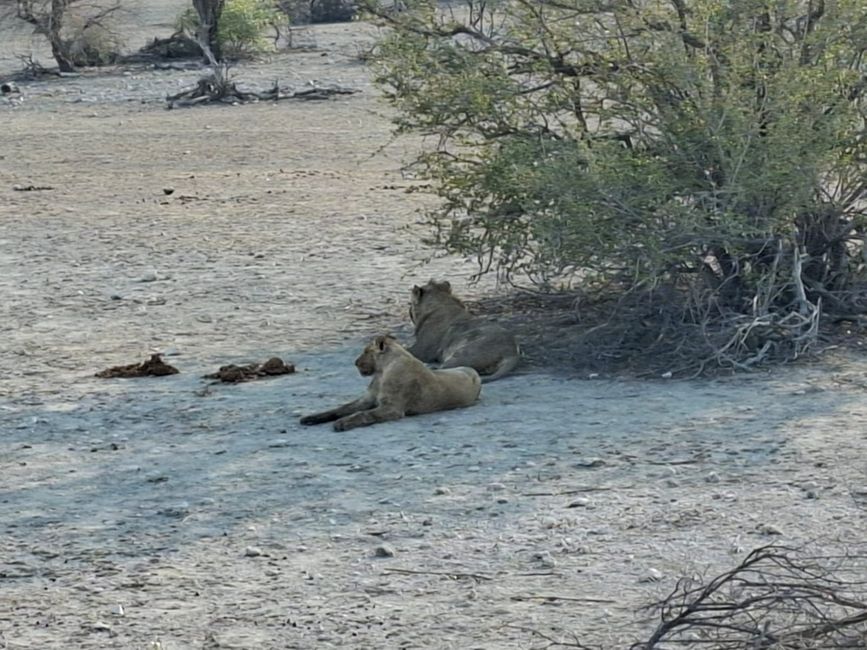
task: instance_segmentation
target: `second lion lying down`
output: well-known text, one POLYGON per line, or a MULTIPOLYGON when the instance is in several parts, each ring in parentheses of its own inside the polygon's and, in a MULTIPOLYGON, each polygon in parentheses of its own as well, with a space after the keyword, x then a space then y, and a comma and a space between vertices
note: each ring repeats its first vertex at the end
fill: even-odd
POLYGON ((496 380, 511 372, 518 364, 521 356, 519 347, 513 334, 498 324, 482 320, 472 315, 460 300, 451 291, 450 283, 431 280, 423 286, 413 286, 410 308, 410 317, 414 325, 415 341, 408 351, 425 363, 437 363, 441 369, 462 366, 472 367, 481 375, 483 383, 496 380))
POLYGON ((401 418, 407 415, 414 415, 468 406, 477 401, 481 388, 481 381, 477 371, 468 367, 457 367, 444 370, 431 370, 412 355, 390 336, 377 336, 354 362, 362 376, 373 376, 365 394, 358 399, 330 410, 302 417, 301 424, 311 425, 334 421, 334 430, 340 431, 401 418))

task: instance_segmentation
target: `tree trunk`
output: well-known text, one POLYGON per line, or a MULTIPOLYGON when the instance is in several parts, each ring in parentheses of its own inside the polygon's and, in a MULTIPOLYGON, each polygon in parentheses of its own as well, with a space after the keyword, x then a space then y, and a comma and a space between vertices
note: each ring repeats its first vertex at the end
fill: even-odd
POLYGON ((75 72, 75 66, 68 54, 66 46, 60 38, 53 35, 48 38, 50 38, 52 54, 58 66, 60 72, 75 72))
POLYGON ((193 5, 198 15, 200 27, 198 35, 199 43, 205 53, 206 62, 213 66, 223 58, 218 38, 218 30, 219 22, 226 0, 193 0, 193 5))
POLYGON ((52 50, 52 54, 56 61, 61 72, 73 72, 75 68, 74 64, 69 55, 68 50, 62 38, 61 32, 62 30, 64 17, 70 0, 52 0, 51 5, 51 11, 48 17, 47 34, 52 50))
POLYGON ((61 72, 73 72, 75 68, 73 61, 69 55, 68 46, 62 38, 62 30, 65 14, 71 0, 51 0, 50 6, 40 4, 35 6, 33 1, 18 1, 16 12, 17 17, 33 25, 36 32, 46 37, 50 44, 53 56, 61 72))

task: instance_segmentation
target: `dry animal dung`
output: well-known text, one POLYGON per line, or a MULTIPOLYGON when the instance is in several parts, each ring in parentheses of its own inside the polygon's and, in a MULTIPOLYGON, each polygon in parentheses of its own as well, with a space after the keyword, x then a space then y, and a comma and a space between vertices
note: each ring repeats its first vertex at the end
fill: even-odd
POLYGON ((294 364, 286 363, 278 357, 273 357, 260 364, 255 363, 244 365, 237 365, 233 364, 222 366, 215 373, 204 375, 204 378, 213 379, 226 383, 237 383, 255 380, 264 377, 291 374, 295 372, 294 364))
POLYGON ((160 354, 153 354, 148 360, 141 363, 118 366, 111 367, 95 374, 96 377, 105 378, 132 378, 150 376, 164 376, 176 374, 180 371, 164 362, 160 354))

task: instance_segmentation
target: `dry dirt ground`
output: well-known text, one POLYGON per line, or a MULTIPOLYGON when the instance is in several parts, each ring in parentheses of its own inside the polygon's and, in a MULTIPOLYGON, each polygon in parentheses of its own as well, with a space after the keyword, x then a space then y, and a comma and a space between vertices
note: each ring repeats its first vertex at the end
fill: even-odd
MULTIPOLYGON (((162 96, 196 80, 197 73, 134 68, 21 84, 23 102, 0 103, 0 351, 0 648, 163 648, 441 648, 498 650, 547 647, 537 633, 618 649, 647 635, 654 622, 636 608, 672 588, 679 575, 729 568, 754 547, 771 542, 838 547, 867 538, 867 362, 859 357, 727 380, 679 382, 576 378, 537 370, 485 386, 481 403, 464 411, 414 418, 345 434, 297 425, 298 416, 345 399, 364 388, 351 363, 368 333, 404 324, 409 285, 432 276, 450 278, 464 295, 491 294, 491 284, 466 286, 473 264, 447 257, 426 266, 415 211, 423 202, 397 170, 417 141, 389 142, 388 115, 357 56, 370 30, 358 24, 304 29, 297 37, 317 47, 237 67, 239 80, 265 88, 272 82, 340 81, 363 92, 331 101, 164 110, 162 96), (240 385, 210 385, 199 377, 228 362, 261 361, 274 354, 296 364, 298 373, 240 385), (148 379, 96 379, 93 372, 161 351, 181 374, 148 379), (51 190, 15 191, 14 186, 50 186, 51 190)), ((153 2, 135 37, 166 33, 173 3, 153 2)), ((2 41, 5 71, 15 66, 10 51, 29 45, 21 35, 2 41)))

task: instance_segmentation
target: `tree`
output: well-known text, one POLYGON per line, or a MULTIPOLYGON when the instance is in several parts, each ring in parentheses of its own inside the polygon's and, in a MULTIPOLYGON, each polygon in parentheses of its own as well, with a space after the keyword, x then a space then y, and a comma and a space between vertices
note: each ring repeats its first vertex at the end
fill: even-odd
MULTIPOLYGON (((64 33, 68 13, 72 5, 81 4, 78 0, 16 0, 16 17, 31 24, 37 33, 47 38, 51 48, 53 56, 61 72, 75 72, 76 64, 71 49, 74 39, 67 38, 64 33)), ((82 32, 88 28, 98 24, 105 18, 119 9, 121 4, 117 3, 90 12, 80 27, 82 32)))
MULTIPOLYGON (((272 49, 276 44, 269 43, 263 34, 268 28, 272 28, 279 34, 281 28, 288 26, 288 17, 278 6, 276 0, 221 0, 216 3, 210 0, 195 0, 194 7, 190 7, 180 14, 176 23, 179 30, 208 45, 215 61, 221 61, 225 58, 243 57, 272 49)), ((206 62, 212 62, 206 53, 206 62)))
POLYGON ((220 41, 218 37, 219 22, 225 5, 225 0, 193 0, 193 6, 198 16, 198 30, 197 39, 205 54, 207 62, 216 67, 217 63, 222 60, 222 50, 220 41))
POLYGON ((795 358, 810 346, 827 317, 852 317, 865 311, 865 200, 867 196, 867 13, 861 0, 559 0, 470 1, 463 9, 440 10, 423 0, 411 0, 404 12, 367 8, 392 29, 376 49, 377 79, 398 111, 398 129, 435 136, 437 144, 414 161, 421 173, 434 181, 443 205, 429 215, 434 242, 452 252, 476 254, 482 272, 497 272, 509 281, 551 289, 578 278, 583 286, 667 301, 650 309, 670 327, 658 336, 703 362, 744 367, 771 357, 795 358))

